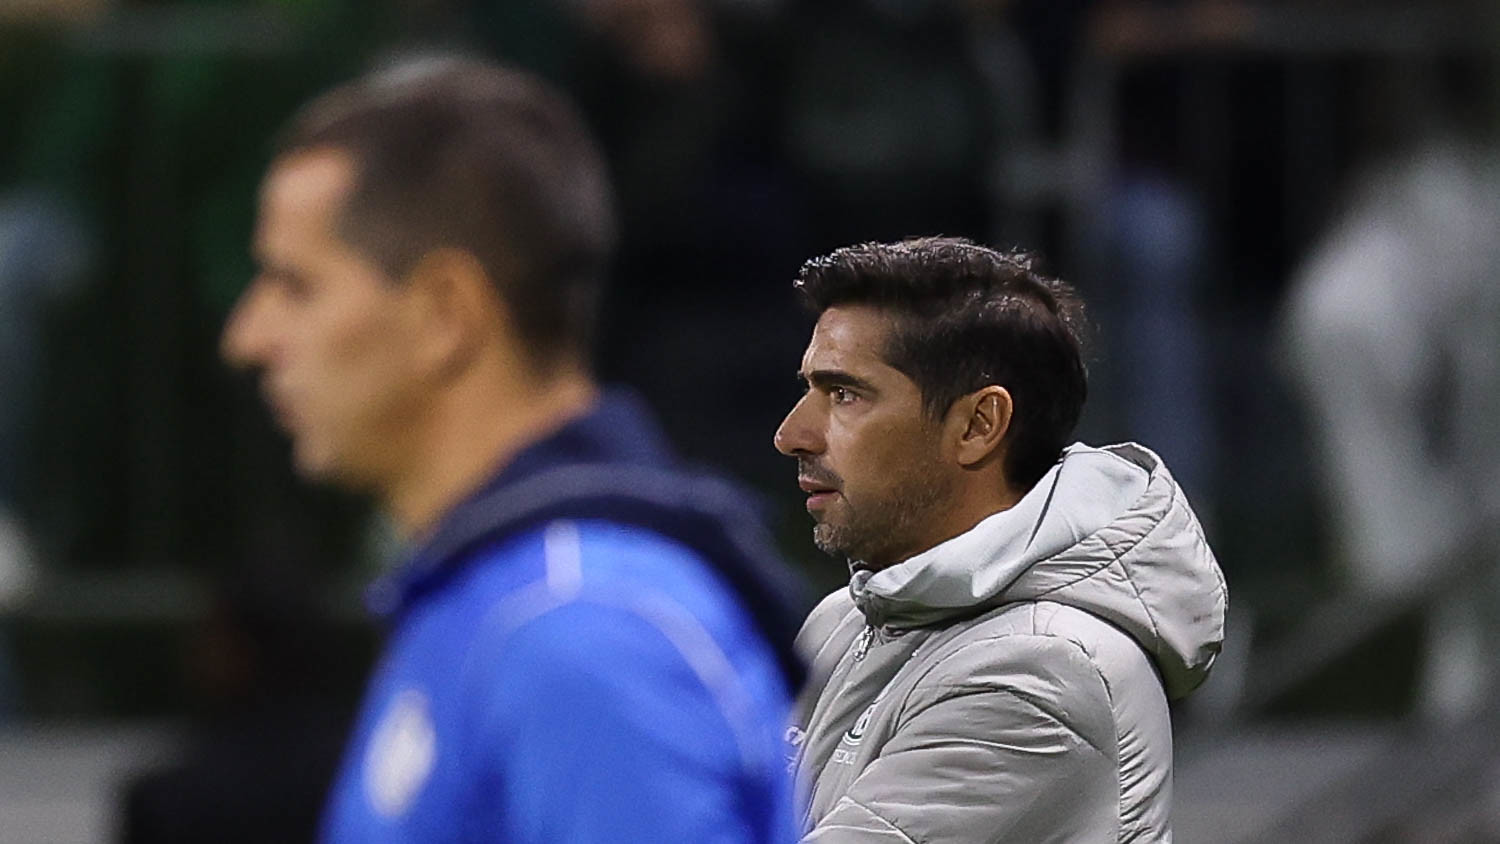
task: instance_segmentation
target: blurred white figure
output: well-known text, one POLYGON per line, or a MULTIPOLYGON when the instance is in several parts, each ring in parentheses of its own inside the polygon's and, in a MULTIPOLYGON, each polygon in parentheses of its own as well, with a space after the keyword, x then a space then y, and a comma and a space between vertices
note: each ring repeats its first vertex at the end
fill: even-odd
MULTIPOLYGON (((25 490, 23 466, 35 409, 43 356, 42 322, 47 308, 83 278, 88 260, 88 241, 79 222, 57 199, 46 192, 12 191, 0 193, 0 614, 14 609, 29 596, 38 577, 33 541, 20 516, 25 490)), ((0 636, 0 723, 14 715, 19 690, 5 640, 0 636)))
POLYGON ((1285 325, 1294 371, 1309 399, 1322 437, 1325 477, 1336 505, 1337 531, 1351 586, 1378 597, 1397 596, 1465 565, 1478 565, 1483 587, 1456 588, 1432 605, 1417 705, 1424 716, 1448 721, 1471 715, 1487 701, 1496 674, 1485 635, 1500 629, 1500 593, 1494 587, 1500 555, 1496 526, 1500 519, 1500 155, 1450 141, 1433 141, 1407 159, 1375 172, 1348 212, 1314 250, 1294 285, 1285 325))
POLYGON ((18 520, 0 509, 0 609, 5 609, 22 600, 30 591, 35 579, 35 561, 28 535, 18 520))
POLYGON ((23 598, 32 579, 33 552, 26 528, 20 517, 26 493, 23 467, 29 443, 28 432, 41 421, 34 418, 44 359, 43 319, 53 303, 72 293, 84 277, 89 259, 89 241, 79 221, 56 197, 45 191, 13 191, 0 194, 0 610, 23 598))

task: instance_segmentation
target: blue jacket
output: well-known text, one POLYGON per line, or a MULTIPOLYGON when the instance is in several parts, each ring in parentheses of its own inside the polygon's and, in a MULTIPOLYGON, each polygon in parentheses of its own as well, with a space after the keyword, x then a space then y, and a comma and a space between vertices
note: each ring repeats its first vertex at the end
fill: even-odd
POLYGON ((792 582, 778 566, 750 508, 723 482, 675 469, 653 426, 630 397, 612 393, 581 418, 515 457, 485 488, 448 514, 425 547, 392 576, 372 586, 371 601, 395 626, 370 686, 323 822, 324 842, 777 842, 794 840, 793 799, 780 747, 791 690, 801 679, 790 641, 803 610, 792 582))

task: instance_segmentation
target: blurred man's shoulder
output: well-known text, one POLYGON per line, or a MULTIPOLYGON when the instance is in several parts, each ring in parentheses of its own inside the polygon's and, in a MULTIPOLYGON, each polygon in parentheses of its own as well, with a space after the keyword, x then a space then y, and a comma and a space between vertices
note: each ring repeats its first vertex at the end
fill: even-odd
POLYGON ((561 519, 544 523, 504 542, 482 550, 468 565, 473 572, 458 585, 452 600, 480 617, 473 621, 502 633, 533 622, 568 605, 570 615, 593 613, 609 617, 623 611, 659 620, 670 618, 699 629, 715 639, 752 637, 753 623, 731 589, 718 575, 702 552, 679 540, 640 526, 601 519, 561 519))

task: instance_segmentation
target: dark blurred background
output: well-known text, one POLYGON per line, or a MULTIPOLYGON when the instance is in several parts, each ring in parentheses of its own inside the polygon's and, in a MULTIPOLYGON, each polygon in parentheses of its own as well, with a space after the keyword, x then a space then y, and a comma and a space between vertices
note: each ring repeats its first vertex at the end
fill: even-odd
POLYGON ((293 841, 308 834, 379 632, 362 615, 360 589, 393 552, 387 530, 361 503, 299 483, 250 383, 219 364, 214 347, 224 315, 252 272, 247 249, 258 181, 276 128, 310 94, 412 51, 455 49, 496 57, 549 77, 576 96, 608 149, 625 230, 598 358, 604 375, 640 389, 690 458, 727 469, 765 494, 788 554, 819 588, 835 589, 846 573, 812 549, 790 466, 770 448, 771 433, 798 393, 793 375, 810 327, 789 286, 802 260, 849 242, 941 233, 1038 251, 1046 269, 1078 285, 1092 308, 1091 399, 1080 436, 1094 443, 1136 439, 1163 454, 1202 517, 1232 587, 1229 641, 1209 685, 1178 711, 1177 841, 1500 841, 1500 709, 1493 705, 1500 608, 1500 23, 1485 1, 1260 0, 0 0, 0 841, 293 841))

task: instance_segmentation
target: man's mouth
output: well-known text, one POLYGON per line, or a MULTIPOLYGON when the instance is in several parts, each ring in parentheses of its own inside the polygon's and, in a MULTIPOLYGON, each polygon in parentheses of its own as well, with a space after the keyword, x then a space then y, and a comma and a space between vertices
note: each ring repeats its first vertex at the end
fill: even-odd
POLYGON ((805 477, 798 478, 798 487, 808 495, 806 507, 809 511, 822 508, 838 494, 837 489, 824 482, 805 477))
POLYGON ((810 512, 822 509, 838 495, 842 479, 835 473, 806 458, 798 458, 798 487, 807 494, 806 507, 810 512))

